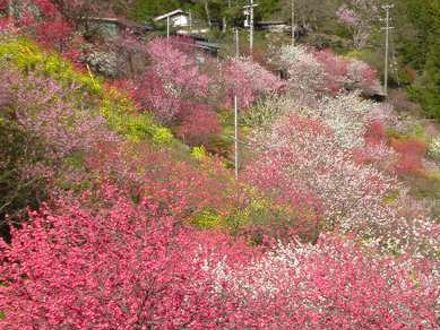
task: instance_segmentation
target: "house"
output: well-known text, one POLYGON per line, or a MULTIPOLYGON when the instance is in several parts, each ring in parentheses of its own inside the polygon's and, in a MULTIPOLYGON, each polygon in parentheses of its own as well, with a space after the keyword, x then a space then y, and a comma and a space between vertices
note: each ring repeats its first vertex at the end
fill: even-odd
POLYGON ((289 26, 286 22, 282 21, 260 21, 255 23, 256 30, 260 30, 277 33, 275 32, 283 33, 281 32, 291 31, 291 26, 289 26))
POLYGON ((190 25, 191 17, 190 19, 190 14, 186 12, 181 9, 177 9, 177 10, 172 11, 156 17, 152 20, 155 22, 161 22, 165 21, 166 22, 169 18, 171 27, 176 28, 180 28, 189 27, 190 25))

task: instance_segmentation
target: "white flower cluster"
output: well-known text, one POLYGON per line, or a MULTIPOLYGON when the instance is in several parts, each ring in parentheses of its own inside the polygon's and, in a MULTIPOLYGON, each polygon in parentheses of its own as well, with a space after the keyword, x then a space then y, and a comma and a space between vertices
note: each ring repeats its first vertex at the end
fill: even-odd
MULTIPOLYGON (((437 229, 427 214, 411 205, 407 200, 409 197, 395 176, 386 173, 371 165, 360 165, 355 163, 348 152, 342 147, 340 138, 344 137, 343 133, 354 136, 360 136, 358 132, 351 130, 350 125, 342 120, 347 129, 341 129, 340 135, 334 135, 331 130, 325 131, 325 125, 319 128, 320 121, 300 116, 294 112, 288 112, 277 120, 272 127, 272 131, 261 132, 254 140, 255 145, 263 146, 263 150, 273 150, 264 154, 256 163, 257 167, 264 163, 269 168, 283 173, 285 187, 290 187, 289 192, 295 191, 299 194, 310 192, 319 197, 325 221, 324 225, 326 230, 335 230, 345 233, 355 233, 360 240, 384 250, 395 253, 435 254, 438 249, 439 237, 434 235, 437 229)), ((336 116, 328 114, 328 121, 334 125, 336 116)), ((364 110, 360 110, 360 117, 364 117, 364 110)), ((356 113, 351 122, 356 123, 356 113)), ((366 109, 369 103, 365 103, 366 109)))
MULTIPOLYGON (((336 318, 344 312, 343 320, 348 315, 352 316, 353 328, 361 328, 357 322, 362 322, 365 316, 375 314, 380 317, 383 311, 391 308, 400 314, 399 321, 407 324, 408 328, 415 328, 413 322, 416 318, 427 325, 424 329, 433 329, 431 319, 426 315, 420 315, 415 307, 425 303, 435 310, 440 306, 433 293, 439 284, 438 269, 433 265, 420 269, 416 259, 395 259, 382 257, 365 250, 361 252, 353 243, 333 236, 322 235, 317 244, 282 244, 246 265, 238 268, 229 266, 225 261, 204 269, 213 281, 216 292, 224 299, 232 297, 237 300, 236 311, 242 313, 249 309, 261 313, 258 317, 269 316, 275 310, 277 316, 272 322, 279 322, 278 327, 272 324, 272 328, 284 328, 280 324, 285 325, 293 320, 298 320, 291 315, 321 315, 328 314, 328 318, 336 318), (341 310, 335 307, 345 303, 356 305, 356 309, 347 309, 341 310)), ((318 329, 317 325, 306 328, 318 329)))
POLYGON ((433 139, 430 144, 429 147, 429 155, 433 158, 437 160, 440 160, 440 136, 437 136, 439 137, 433 139))
POLYGON ((325 90, 325 72, 320 64, 307 49, 302 46, 293 46, 291 45, 282 47, 278 55, 277 62, 280 67, 287 71, 289 92, 296 96, 296 97, 303 98, 313 93, 325 90))
POLYGON ((347 80, 347 86, 350 89, 359 89, 364 91, 367 95, 382 94, 382 87, 379 81, 375 76, 375 73, 365 62, 357 60, 351 60, 348 67, 347 80), (369 72, 372 77, 365 77, 369 72))

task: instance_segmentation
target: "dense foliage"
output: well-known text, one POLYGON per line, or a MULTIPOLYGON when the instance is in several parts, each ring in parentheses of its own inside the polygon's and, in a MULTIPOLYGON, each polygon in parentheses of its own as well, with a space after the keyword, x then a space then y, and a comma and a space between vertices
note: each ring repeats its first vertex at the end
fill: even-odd
MULTIPOLYGON (((0 3, 2 18, 0 25, 0 227, 0 329, 423 329, 432 330, 440 327, 439 226, 436 199, 440 198, 438 168, 439 138, 420 129, 411 131, 389 102, 377 103, 382 90, 376 69, 353 56, 340 56, 331 50, 302 45, 268 46, 268 53, 255 53, 249 57, 216 57, 198 50, 191 38, 146 38, 124 33, 108 42, 101 36, 92 38, 83 21, 99 12, 111 14, 127 12, 128 1, 82 1, 32 0, 0 3), (121 64, 126 53, 144 58, 142 64, 129 74, 113 75, 89 66, 84 54, 94 54, 108 64, 108 47, 119 44, 113 55, 121 64), (238 99, 239 178, 233 172, 234 98, 238 99), (100 48, 87 53, 87 46, 100 48)), ((323 9, 332 2, 332 15, 339 15, 341 23, 333 22, 361 53, 376 36, 372 13, 381 10, 364 1, 322 1, 323 9)), ((137 1, 134 7, 149 16, 178 4, 188 6, 214 26, 216 18, 232 23, 242 2, 233 0, 230 7, 220 1, 137 1)), ((317 30, 325 16, 312 0, 298 7, 304 30, 317 30)), ((261 18, 272 18, 291 1, 261 0, 261 18)), ((435 85, 428 74, 424 99, 429 102, 435 85)), ((425 56, 433 73, 437 62, 425 56)), ((413 90, 416 96, 421 94, 417 80, 413 90)))

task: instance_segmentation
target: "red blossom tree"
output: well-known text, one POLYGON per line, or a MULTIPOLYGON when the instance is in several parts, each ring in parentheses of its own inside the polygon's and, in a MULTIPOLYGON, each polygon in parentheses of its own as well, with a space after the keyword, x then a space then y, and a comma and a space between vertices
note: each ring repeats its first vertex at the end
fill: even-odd
POLYGON ((80 203, 67 200, 59 200, 55 209, 44 207, 39 211, 30 213, 31 221, 21 229, 12 231, 12 245, 0 244, 0 279, 6 286, 0 286, 0 308, 7 317, 0 324, 4 329, 150 329, 154 328, 167 329, 185 328, 198 329, 213 329, 224 324, 225 318, 233 309, 233 305, 223 304, 221 298, 216 295, 203 267, 208 262, 216 263, 227 258, 236 263, 246 261, 250 249, 240 242, 232 243, 224 235, 199 232, 186 228, 177 220, 162 213, 160 205, 147 199, 135 205, 117 190, 110 186, 105 186, 101 194, 99 208, 94 211, 78 204, 89 205, 93 200, 85 194, 80 203))
POLYGON ((147 197, 134 204, 122 192, 110 185, 105 185, 99 194, 84 194, 77 203, 68 198, 60 199, 51 208, 43 207, 39 212, 31 212, 31 222, 13 230, 11 244, 0 243, 0 279, 4 285, 0 287, 0 310, 4 311, 6 317, 0 323, 4 329, 179 329, 257 328, 262 329, 324 329, 398 329, 435 328, 435 301, 438 296, 438 280, 432 274, 432 265, 425 261, 422 268, 416 263, 385 258, 370 258, 356 247, 337 238, 322 237, 316 245, 281 245, 271 252, 263 254, 257 249, 248 247, 244 243, 215 232, 200 232, 186 227, 176 218, 170 217, 159 204, 147 197))
POLYGON ((392 147, 396 150, 399 155, 399 158, 396 163, 395 166, 397 173, 405 175, 405 174, 418 173, 423 170, 423 158, 426 154, 427 150, 427 145, 422 141, 417 139, 413 139, 401 140, 393 139, 391 142, 392 147))
POLYGON ((180 125, 177 129, 177 136, 190 145, 205 145, 209 143, 210 138, 221 133, 222 129, 217 114, 209 108, 209 106, 197 104, 188 104, 183 111, 180 125))

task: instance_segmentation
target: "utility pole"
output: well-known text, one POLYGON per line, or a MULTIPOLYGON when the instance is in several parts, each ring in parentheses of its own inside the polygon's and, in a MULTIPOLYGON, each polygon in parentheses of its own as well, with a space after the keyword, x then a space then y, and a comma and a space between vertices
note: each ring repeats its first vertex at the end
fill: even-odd
POLYGON ((167 40, 169 40, 170 36, 170 16, 168 16, 167 19, 167 40))
POLYGON ((250 0, 249 5, 250 23, 250 54, 252 55, 253 50, 254 38, 254 0, 250 0))
MULTIPOLYGON (((238 141, 239 137, 238 124, 238 100, 237 91, 235 87, 234 88, 234 165, 235 175, 236 179, 238 179, 239 169, 239 148, 238 141)), ((239 56, 239 33, 238 28, 234 28, 235 39, 235 57, 238 58, 239 56)))
POLYGON ((292 38, 292 46, 296 45, 295 44, 295 0, 292 0, 291 3, 291 16, 292 24, 291 28, 292 38))
POLYGON ((248 5, 247 5, 243 7, 246 11, 248 18, 249 16, 249 21, 246 21, 246 25, 249 24, 249 32, 250 30, 249 43, 250 55, 252 58, 252 54, 254 42, 254 30, 255 26, 254 17, 254 8, 258 6, 258 4, 254 4, 254 0, 249 0, 248 5))
POLYGON ((390 30, 394 28, 390 26, 390 9, 394 8, 394 5, 390 4, 382 6, 382 7, 386 12, 386 17, 385 19, 386 25, 383 29, 385 30, 385 49, 384 80, 384 92, 387 97, 388 94, 388 71, 389 63, 388 65, 389 53, 389 34, 390 30))
POLYGON ((189 11, 189 33, 191 36, 192 32, 192 13, 190 9, 189 11))
POLYGON ((235 40, 234 39, 235 43, 235 56, 237 59, 240 55, 239 42, 239 30, 238 28, 234 28, 235 40))

